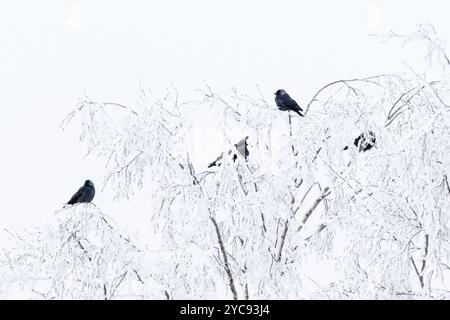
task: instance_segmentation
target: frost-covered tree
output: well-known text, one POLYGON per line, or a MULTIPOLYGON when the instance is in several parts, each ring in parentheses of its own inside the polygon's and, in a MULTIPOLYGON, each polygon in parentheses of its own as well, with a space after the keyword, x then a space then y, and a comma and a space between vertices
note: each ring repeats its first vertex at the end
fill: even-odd
POLYGON ((0 257, 1 274, 0 297, 4 294, 4 298, 59 299, 119 299, 142 298, 163 298, 164 294, 159 287, 149 276, 149 267, 144 268, 147 257, 125 234, 109 217, 105 215, 93 204, 80 204, 57 212, 57 221, 52 225, 31 232, 7 230, 15 245, 13 250, 4 251, 0 257))
MULTIPOLYGON (((448 179, 450 164, 450 86, 448 73, 449 63, 443 44, 430 25, 422 25, 416 33, 409 35, 388 34, 387 38, 424 40, 427 45, 427 59, 440 70, 437 79, 435 73, 420 75, 411 68, 403 74, 385 74, 362 78, 336 80, 320 88, 304 106, 305 118, 280 111, 261 94, 255 98, 233 89, 226 93, 217 93, 206 84, 197 94, 197 99, 183 102, 176 89, 170 88, 164 98, 156 98, 143 88, 135 106, 82 99, 65 121, 64 126, 77 120, 82 124, 81 139, 92 153, 104 158, 107 170, 104 185, 113 188, 117 197, 132 198, 133 193, 142 188, 154 204, 149 226, 161 242, 161 249, 157 254, 139 250, 121 236, 99 244, 91 254, 83 242, 77 246, 77 238, 70 238, 72 248, 79 253, 65 253, 69 260, 81 256, 87 265, 100 249, 117 258, 113 271, 90 266, 85 273, 72 273, 73 278, 57 281, 56 288, 78 288, 75 297, 110 298, 124 296, 121 275, 134 284, 126 294, 149 298, 188 299, 221 298, 247 299, 314 298, 346 299, 359 298, 448 298, 450 262, 448 236, 450 189, 448 179), (192 114, 212 113, 227 143, 222 165, 208 169, 193 165, 192 138, 195 125, 192 114), (376 145, 370 150, 362 153, 352 142, 361 134, 370 131, 376 135, 376 145), (233 147, 233 143, 247 135, 250 155, 246 161, 233 147), (119 249, 130 255, 118 255, 119 249), (151 256, 152 263, 142 263, 151 256)), ((15 255, 7 254, 2 267, 16 265, 25 267, 57 270, 47 259, 45 263, 28 262, 30 247, 15 255)), ((46 290, 45 297, 67 297, 62 289, 46 290)), ((55 231, 53 237, 68 239, 74 232, 71 226, 68 232, 55 231)), ((100 222, 102 214, 89 207, 81 216, 95 212, 100 222)), ((1 273, 4 279, 10 279, 17 269, 1 273)), ((52 258, 62 245, 61 240, 50 252, 52 258)), ((59 226, 73 225, 67 217, 59 226)), ((41 273, 27 270, 32 275, 41 273)))
POLYGON ((222 95, 205 85, 197 101, 181 104, 177 91, 172 88, 163 99, 153 99, 142 89, 140 103, 133 108, 113 103, 97 103, 84 98, 71 116, 81 116, 83 125, 82 137, 91 150, 106 158, 109 171, 105 180, 117 190, 117 196, 127 195, 142 185, 146 177, 151 177, 152 187, 149 195, 155 200, 154 225, 170 255, 161 258, 166 265, 158 274, 171 298, 232 297, 236 299, 253 298, 292 298, 309 297, 366 298, 423 296, 438 297, 447 292, 448 247, 447 238, 449 195, 448 179, 449 125, 447 60, 441 44, 429 26, 422 26, 418 32, 407 37, 427 40, 430 56, 443 62, 442 79, 430 80, 411 72, 399 75, 384 75, 335 81, 321 88, 305 107, 307 117, 301 119, 279 111, 263 97, 252 98, 234 89, 222 95), (226 156, 222 165, 212 170, 194 169, 189 148, 189 131, 193 126, 189 113, 210 109, 220 116, 220 128, 233 146, 227 134, 240 131, 249 135, 250 156, 248 160, 226 156), (333 266, 336 272, 334 281, 326 285, 317 285, 317 290, 306 291, 304 283, 321 282, 310 278, 308 267, 316 258, 333 266), (357 135, 371 130, 377 138, 376 147, 368 152, 361 152, 351 144, 357 135))

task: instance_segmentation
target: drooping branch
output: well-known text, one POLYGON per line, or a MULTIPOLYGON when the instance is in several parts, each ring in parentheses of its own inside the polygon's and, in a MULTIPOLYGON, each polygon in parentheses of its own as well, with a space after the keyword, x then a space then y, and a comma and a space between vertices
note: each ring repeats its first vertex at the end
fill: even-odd
MULTIPOLYGON (((334 81, 330 83, 329 83, 318 90, 307 105, 304 112, 305 116, 307 114, 312 103, 316 102, 319 95, 328 88, 335 85, 340 84, 342 84, 353 89, 348 83, 355 82, 363 82, 368 83, 379 86, 381 85, 377 82, 373 80, 377 79, 391 77, 398 77, 398 75, 390 74, 380 74, 382 75, 378 75, 364 78, 357 78, 345 80, 343 79, 334 81)), ((350 90, 355 93, 355 90, 350 90)))
POLYGON ((410 104, 410 102, 413 98, 421 93, 421 92, 425 87, 424 85, 419 88, 415 88, 409 90, 401 95, 398 99, 393 105, 390 110, 386 121, 385 127, 389 126, 395 119, 399 115, 403 112, 403 107, 410 104), (415 90, 416 89, 416 92, 415 92, 409 96, 406 100, 403 100, 404 97, 409 95, 411 92, 415 90), (396 106, 401 102, 403 103, 398 107, 396 106))
POLYGON ((125 170, 125 174, 126 180, 128 177, 129 169, 132 164, 145 152, 141 150, 127 163, 121 167, 114 171, 109 174, 104 183, 103 186, 102 190, 105 188, 108 182, 111 178, 113 175, 120 176, 125 170))

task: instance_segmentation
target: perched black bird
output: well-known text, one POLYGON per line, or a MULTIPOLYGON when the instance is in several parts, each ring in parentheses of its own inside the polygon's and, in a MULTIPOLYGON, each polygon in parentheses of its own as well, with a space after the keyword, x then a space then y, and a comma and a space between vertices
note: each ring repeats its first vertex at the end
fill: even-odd
MULTIPOLYGON (((249 154, 248 146, 247 142, 248 136, 247 136, 236 144, 234 145, 239 153, 246 161, 249 154)), ((223 154, 221 154, 217 159, 208 165, 208 168, 215 166, 220 166, 221 162, 223 158, 223 154)), ((235 162, 237 158, 237 154, 233 154, 233 161, 235 162)), ((232 154, 232 150, 228 150, 228 154, 232 154)))
POLYGON ((359 152, 363 151, 364 152, 369 150, 376 145, 376 139, 375 134, 372 130, 367 132, 361 133, 356 139, 355 137, 354 144, 357 148, 358 147, 359 152))
POLYGON ((95 188, 93 182, 89 180, 86 180, 84 184, 72 197, 67 203, 68 204, 72 205, 78 203, 87 203, 92 201, 95 195, 95 188))
POLYGON ((286 91, 282 89, 278 89, 274 94, 275 94, 275 101, 278 108, 283 111, 288 111, 290 110, 295 112, 299 115, 303 117, 303 116, 304 115, 299 112, 304 110, 298 105, 296 101, 291 98, 286 92, 286 91))

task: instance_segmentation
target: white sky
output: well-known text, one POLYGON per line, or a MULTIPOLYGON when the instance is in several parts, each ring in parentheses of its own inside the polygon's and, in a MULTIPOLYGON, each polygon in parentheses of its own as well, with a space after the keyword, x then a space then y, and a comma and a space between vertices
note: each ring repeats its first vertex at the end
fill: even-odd
MULTIPOLYGON (((450 39, 449 1, 397 1, 365 0, 345 1, 229 0, 223 1, 205 0, 123 1, 101 0, 56 0, 26 1, 20 0, 0 2, 0 178, 0 228, 16 225, 29 226, 44 222, 89 178, 99 186, 105 172, 100 161, 84 156, 86 149, 78 141, 78 128, 74 124, 69 131, 60 131, 59 124, 85 91, 92 99, 132 104, 136 99, 140 80, 158 96, 172 81, 184 99, 189 99, 205 80, 219 91, 234 86, 244 92, 255 93, 256 84, 260 85, 267 98, 271 98, 275 89, 284 88, 301 104, 309 99, 320 86, 337 79, 405 70, 402 62, 422 58, 424 51, 401 48, 394 43, 383 44, 368 37, 368 33, 394 30, 400 33, 414 31, 418 23, 430 21, 444 39, 450 39)), ((124 224, 139 225, 150 218, 149 205, 144 194, 137 195, 130 203, 112 201, 111 195, 98 193, 94 201, 103 211, 124 224)), ((215 152, 201 162, 207 162, 216 156, 215 152)))

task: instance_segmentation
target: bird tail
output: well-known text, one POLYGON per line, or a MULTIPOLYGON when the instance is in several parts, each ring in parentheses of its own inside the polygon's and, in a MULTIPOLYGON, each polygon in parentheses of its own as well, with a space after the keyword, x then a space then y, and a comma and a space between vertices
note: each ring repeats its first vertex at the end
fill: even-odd
POLYGON ((299 116, 304 117, 304 115, 299 112, 301 111, 297 110, 294 110, 299 116))

